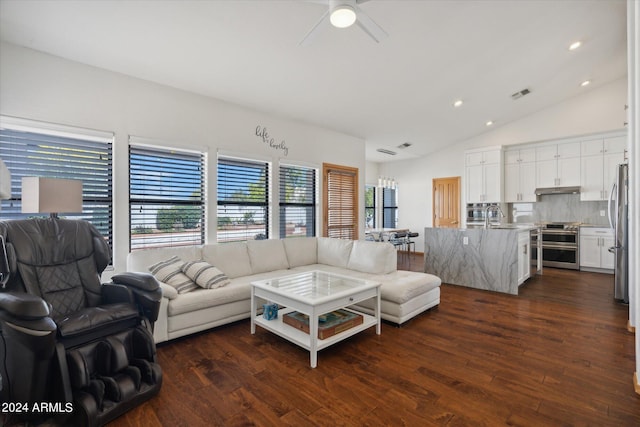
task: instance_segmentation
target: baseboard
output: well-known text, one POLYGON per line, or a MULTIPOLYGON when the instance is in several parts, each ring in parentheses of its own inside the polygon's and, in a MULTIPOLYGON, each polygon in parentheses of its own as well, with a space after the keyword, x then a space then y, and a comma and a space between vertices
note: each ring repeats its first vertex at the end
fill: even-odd
POLYGON ((634 372, 634 378, 633 376, 634 386, 635 393, 640 395, 640 384, 638 381, 638 376, 637 372, 634 372))
POLYGON ((631 326, 630 320, 628 320, 627 327, 627 329, 630 333, 634 333, 635 335, 635 328, 632 324, 631 326))
POLYGON ((396 252, 403 254, 408 254, 406 253, 413 255, 420 256, 424 256, 424 254, 423 252, 411 251, 399 250, 396 252))

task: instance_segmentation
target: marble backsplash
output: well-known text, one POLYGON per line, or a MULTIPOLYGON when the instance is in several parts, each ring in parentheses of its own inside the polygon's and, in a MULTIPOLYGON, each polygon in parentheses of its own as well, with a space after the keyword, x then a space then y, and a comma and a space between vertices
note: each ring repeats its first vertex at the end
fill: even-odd
POLYGON ((532 203, 511 203, 507 205, 508 213, 510 222, 519 223, 560 222, 580 222, 586 224, 608 226, 608 217, 606 216, 607 206, 607 201, 580 201, 580 194, 556 194, 539 196, 538 202, 532 203), (605 216, 601 216, 601 211, 605 211, 605 216))

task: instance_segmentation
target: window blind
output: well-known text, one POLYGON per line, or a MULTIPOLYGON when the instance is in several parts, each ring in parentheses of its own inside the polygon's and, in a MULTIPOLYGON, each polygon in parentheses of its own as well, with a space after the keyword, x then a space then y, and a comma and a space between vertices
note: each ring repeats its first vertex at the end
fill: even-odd
POLYGON ((280 224, 280 238, 286 237, 315 236, 316 212, 316 169, 296 166, 288 166, 282 165, 280 168, 280 204, 279 202, 280 212, 279 218, 280 224))
POLYGON ((269 235, 269 164, 265 162, 232 158, 218 157, 217 184, 217 242, 242 241, 256 239, 267 239, 269 235))
POLYGON ((78 214, 65 214, 64 217, 82 219, 91 222, 108 241, 111 246, 113 237, 112 204, 112 137, 99 138, 94 135, 87 135, 85 140, 79 128, 79 135, 67 136, 48 134, 45 130, 29 131, 22 129, 18 130, 4 127, 0 129, 0 155, 11 173, 11 183, 12 199, 2 200, 1 219, 23 219, 35 216, 33 214, 21 214, 21 178, 31 176, 81 180, 83 184, 83 212, 78 214))
POLYGON ((129 145, 130 223, 130 250, 154 247, 196 245, 204 243, 205 205, 205 157, 203 153, 182 151, 134 144, 129 145))
POLYGON ((358 172, 356 168, 325 164, 323 168, 324 188, 323 192, 324 200, 324 236, 331 237, 349 239, 357 239, 358 194, 357 190, 358 172))

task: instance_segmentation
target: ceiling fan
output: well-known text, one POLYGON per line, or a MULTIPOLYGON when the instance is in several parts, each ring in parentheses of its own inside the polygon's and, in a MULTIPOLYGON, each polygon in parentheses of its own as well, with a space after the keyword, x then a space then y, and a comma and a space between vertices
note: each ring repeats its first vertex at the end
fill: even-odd
POLYGON ((328 5, 328 9, 300 42, 299 45, 304 46, 311 44, 328 21, 337 28, 347 28, 355 23, 375 41, 378 42, 389 35, 365 13, 358 5, 369 0, 309 0, 314 2, 328 5))

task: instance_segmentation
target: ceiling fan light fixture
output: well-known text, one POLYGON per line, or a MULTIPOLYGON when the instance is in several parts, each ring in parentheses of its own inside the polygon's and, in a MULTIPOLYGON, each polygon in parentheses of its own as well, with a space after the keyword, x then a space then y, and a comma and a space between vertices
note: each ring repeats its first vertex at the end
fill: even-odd
POLYGON ((345 28, 349 27, 355 23, 356 19, 356 13, 354 8, 349 5, 342 4, 333 8, 330 15, 330 21, 333 26, 339 28, 345 28))

